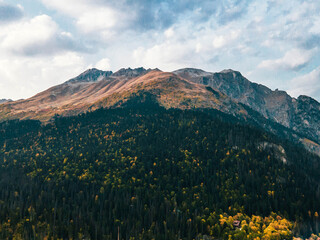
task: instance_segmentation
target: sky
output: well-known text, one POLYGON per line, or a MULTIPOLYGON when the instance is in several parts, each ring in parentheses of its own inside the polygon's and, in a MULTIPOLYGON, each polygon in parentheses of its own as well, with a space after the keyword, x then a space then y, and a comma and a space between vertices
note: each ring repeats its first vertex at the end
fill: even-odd
POLYGON ((291 96, 308 95, 320 101, 320 1, 284 0, 129 0, 0 0, 0 98, 16 99, 27 98, 54 85, 60 84, 90 68, 116 71, 121 68, 135 67, 158 68, 164 71, 172 71, 187 67, 199 68, 211 72, 217 72, 227 68, 239 71, 251 81, 263 84, 272 89, 286 90, 291 96))

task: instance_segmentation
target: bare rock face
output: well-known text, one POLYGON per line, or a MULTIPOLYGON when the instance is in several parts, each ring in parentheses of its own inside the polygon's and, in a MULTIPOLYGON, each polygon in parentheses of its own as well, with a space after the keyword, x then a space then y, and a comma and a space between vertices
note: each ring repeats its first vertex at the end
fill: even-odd
POLYGON ((299 96, 294 102, 294 110, 295 110, 292 123, 293 125, 293 129, 297 131, 305 132, 310 136, 312 136, 312 139, 318 141, 316 142, 320 143, 320 103, 318 102, 314 99, 310 97, 306 96, 299 96))
POLYGON ((274 156, 280 160, 285 164, 287 164, 287 158, 285 150, 281 145, 277 145, 273 143, 266 142, 262 142, 257 145, 258 149, 266 151, 273 153, 274 156))
POLYGON ((67 81, 66 83, 71 83, 90 82, 94 82, 99 81, 103 79, 105 79, 111 75, 112 75, 113 72, 111 71, 104 71, 93 68, 94 69, 91 69, 87 70, 78 76, 67 81))
POLYGON ((296 99, 291 97, 284 91, 277 90, 273 91, 267 87, 263 85, 251 82, 249 80, 242 76, 240 72, 229 69, 216 73, 211 73, 196 69, 186 68, 188 69, 181 69, 173 72, 193 82, 206 85, 218 90, 235 100, 248 106, 261 114, 265 117, 293 130, 319 143, 320 143, 320 104, 315 100, 306 96, 301 96, 296 99))
POLYGON ((123 68, 112 74, 112 77, 117 77, 121 76, 131 78, 141 76, 151 71, 151 69, 145 69, 142 67, 133 69, 129 68, 123 68))
POLYGON ((145 69, 141 67, 133 69, 129 68, 123 68, 114 73, 111 71, 105 71, 99 70, 95 68, 89 69, 82 73, 78 76, 67 81, 65 83, 73 84, 78 83, 87 83, 98 82, 104 80, 128 80, 137 77, 141 76, 153 70, 151 69, 145 69))
POLYGON ((0 104, 8 102, 11 102, 13 100, 9 99, 0 99, 0 104))

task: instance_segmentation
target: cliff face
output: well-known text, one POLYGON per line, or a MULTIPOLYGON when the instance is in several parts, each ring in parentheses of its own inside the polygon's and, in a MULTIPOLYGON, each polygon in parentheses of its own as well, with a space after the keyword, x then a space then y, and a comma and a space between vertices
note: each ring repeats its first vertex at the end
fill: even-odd
POLYGON ((218 90, 237 101, 246 105, 260 113, 265 117, 293 130, 318 142, 320 142, 320 104, 315 100, 306 96, 301 96, 296 99, 291 97, 284 91, 277 90, 273 91, 265 86, 251 82, 240 74, 242 73, 231 70, 226 70, 216 73, 211 73, 196 69, 183 69, 175 71, 175 73, 193 82, 206 85, 218 90))
POLYGON ((292 121, 293 128, 295 131, 308 133, 309 136, 312 136, 319 144, 320 138, 320 103, 313 99, 313 98, 305 96, 299 96, 297 100, 295 101, 294 102, 294 113, 292 121))

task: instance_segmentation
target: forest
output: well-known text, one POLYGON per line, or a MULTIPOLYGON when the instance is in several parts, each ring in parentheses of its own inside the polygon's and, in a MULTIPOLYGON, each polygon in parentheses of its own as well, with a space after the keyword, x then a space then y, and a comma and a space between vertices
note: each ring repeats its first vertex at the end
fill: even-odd
POLYGON ((56 117, 46 124, 33 120, 13 120, 0 123, 0 239, 164 239, 291 239, 295 237, 315 237, 320 231, 319 213, 320 209, 320 158, 308 152, 300 145, 240 121, 233 117, 214 110, 204 109, 181 110, 163 108, 145 95, 144 99, 133 100, 120 107, 112 109, 102 109, 71 117, 56 117))

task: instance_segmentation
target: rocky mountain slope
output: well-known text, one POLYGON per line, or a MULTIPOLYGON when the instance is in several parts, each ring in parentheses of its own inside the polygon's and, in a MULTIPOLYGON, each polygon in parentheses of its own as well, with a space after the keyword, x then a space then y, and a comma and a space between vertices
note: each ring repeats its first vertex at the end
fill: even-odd
POLYGON ((263 85, 251 82, 247 79, 239 72, 231 70, 226 70, 216 73, 205 72, 204 70, 185 68, 173 72, 178 75, 193 82, 212 87, 229 96, 233 99, 250 107, 260 113, 265 117, 293 130, 298 132, 313 140, 312 143, 305 141, 305 144, 310 144, 320 149, 318 143, 320 143, 320 103, 308 96, 299 96, 297 99, 290 96, 284 91, 272 90, 263 85))
POLYGON ((0 104, 7 102, 13 101, 10 99, 0 99, 0 104))
POLYGON ((162 106, 185 109, 194 107, 201 108, 211 108, 235 115, 246 115, 246 111, 244 107, 238 104, 225 95, 208 87, 184 79, 173 73, 162 72, 157 69, 154 70, 141 68, 133 69, 122 69, 115 73, 102 71, 95 69, 88 70, 77 77, 70 80, 60 85, 55 86, 28 99, 3 104, 0 108, 0 119, 15 119, 13 118, 48 120, 56 114, 63 115, 72 115, 103 107, 112 107, 119 106, 132 97, 142 92, 147 92, 153 95, 162 106))
POLYGON ((320 154, 320 104, 315 100, 306 96, 301 96, 296 99, 291 97, 284 91, 273 91, 265 86, 250 82, 238 72, 229 69, 218 73, 211 73, 196 69, 182 69, 171 73, 153 69, 138 68, 134 69, 129 68, 120 70, 114 73, 110 71, 103 71, 96 69, 90 69, 76 77, 27 99, 4 103, 0 105, 0 120, 18 119, 37 119, 48 122, 54 115, 70 116, 104 107, 112 108, 121 106, 130 99, 142 93, 147 93, 153 96, 159 104, 167 108, 179 108, 183 109, 202 108, 212 108, 237 117, 263 128, 277 135, 284 135, 288 138, 292 138, 305 144, 308 149, 320 154))
POLYGON ((102 80, 108 77, 114 73, 111 71, 104 71, 93 68, 94 69, 89 69, 84 72, 78 76, 67 81, 66 83, 77 83, 84 82, 82 83, 89 82, 94 82, 102 80))

